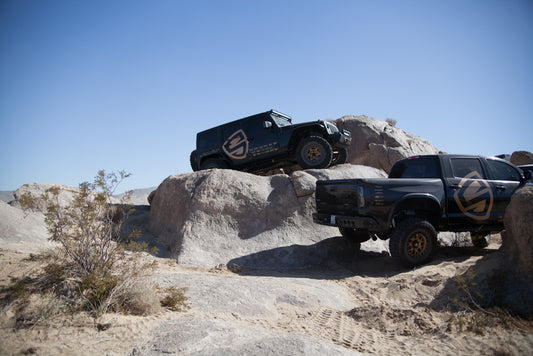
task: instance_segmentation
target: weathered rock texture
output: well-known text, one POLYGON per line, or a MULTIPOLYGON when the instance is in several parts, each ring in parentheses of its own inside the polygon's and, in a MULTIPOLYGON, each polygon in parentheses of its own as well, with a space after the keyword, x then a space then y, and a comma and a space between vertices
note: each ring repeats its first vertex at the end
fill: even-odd
POLYGON ((519 165, 533 164, 533 153, 525 151, 516 151, 511 155, 510 162, 518 166, 519 165))
POLYGON ((511 201, 506 210, 504 221, 505 229, 501 251, 502 264, 505 269, 509 269, 529 277, 533 283, 533 187, 522 187, 512 196, 511 201))
MULTIPOLYGON (((315 210, 314 195, 316 179, 330 179, 384 177, 384 172, 371 167, 348 165, 342 165, 326 170, 314 170, 298 171, 290 175, 277 175, 266 177, 230 170, 208 170, 173 176, 166 179, 151 196, 150 229, 169 250, 172 256, 176 258, 180 264, 195 266, 210 266, 225 264, 234 259, 283 246, 298 244, 309 245, 329 237, 338 235, 337 229, 314 224, 311 215, 315 210)), ((290 252, 286 251, 286 260, 290 260, 290 252)), ((253 265, 258 268, 263 266, 253 265)))
POLYGON ((506 210, 504 221, 505 229, 502 233, 502 245, 496 254, 484 257, 474 268, 474 279, 471 284, 473 290, 472 294, 477 296, 479 304, 487 307, 496 306, 505 308, 513 313, 528 317, 533 316, 533 206, 533 187, 522 187, 514 194, 506 210))
POLYGON ((440 151, 427 141, 417 136, 395 127, 384 121, 366 116, 357 116, 347 115, 335 121, 339 129, 346 129, 350 131, 353 139, 349 149, 348 162, 354 164, 374 167, 383 170, 388 173, 393 165, 397 160, 415 155, 430 154, 438 154, 440 151))
POLYGON ((79 189, 59 184, 49 183, 29 183, 31 184, 26 184, 17 189, 14 193, 15 200, 9 203, 20 208, 19 200, 25 195, 28 194, 33 197, 36 204, 35 208, 42 212, 46 212, 46 203, 41 198, 49 188, 59 188, 58 201, 59 206, 65 206, 71 203, 79 189))
POLYGON ((0 201, 0 244, 5 248, 17 250, 23 252, 34 253, 46 248, 49 248, 55 245, 48 241, 48 232, 44 220, 44 216, 40 213, 26 213, 20 209, 0 201))

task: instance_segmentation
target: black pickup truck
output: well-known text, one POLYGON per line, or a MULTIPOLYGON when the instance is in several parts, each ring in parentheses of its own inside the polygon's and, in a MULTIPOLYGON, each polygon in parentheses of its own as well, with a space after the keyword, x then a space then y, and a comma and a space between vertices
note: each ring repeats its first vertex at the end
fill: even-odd
POLYGON ((338 227, 342 236, 360 244, 370 238, 389 239, 390 254, 408 268, 429 262, 437 247, 437 231, 470 232, 475 246, 486 247, 485 235, 502 230, 505 210, 513 193, 531 178, 531 172, 524 172, 508 162, 498 158, 490 157, 459 155, 426 155, 413 157, 397 161, 392 168, 388 178, 316 181, 316 204, 317 212, 312 215, 315 223, 338 227))

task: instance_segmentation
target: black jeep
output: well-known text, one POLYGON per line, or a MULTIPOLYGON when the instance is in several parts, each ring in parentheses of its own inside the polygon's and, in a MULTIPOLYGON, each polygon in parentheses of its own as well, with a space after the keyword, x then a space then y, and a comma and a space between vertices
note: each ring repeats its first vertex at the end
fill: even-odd
POLYGON ((198 133, 197 138, 196 150, 192 152, 190 158, 193 171, 212 168, 229 168, 248 172, 259 173, 268 171, 277 168, 289 168, 297 164, 303 169, 318 168, 326 168, 332 165, 346 163, 347 159, 347 148, 351 142, 351 133, 346 130, 339 130, 333 123, 321 120, 307 123, 293 124, 291 117, 273 110, 244 118, 198 133))

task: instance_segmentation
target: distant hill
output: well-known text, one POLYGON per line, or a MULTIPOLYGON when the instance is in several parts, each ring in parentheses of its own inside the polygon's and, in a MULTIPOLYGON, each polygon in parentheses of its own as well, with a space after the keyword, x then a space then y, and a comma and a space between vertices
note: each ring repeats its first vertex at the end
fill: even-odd
POLYGON ((0 191, 0 201, 9 202, 14 199, 13 192, 14 191, 0 191))
MULTIPOLYGON (((131 198, 128 203, 135 205, 148 205, 148 200, 147 202, 148 195, 158 187, 152 187, 150 188, 146 188, 133 190, 131 198)), ((0 200, 7 203, 15 199, 14 198, 13 191, 0 191, 0 200)), ((115 196, 115 197, 120 199, 124 195, 122 194, 115 196)))
MULTIPOLYGON (((149 194, 153 191, 157 189, 157 187, 149 187, 151 188, 136 189, 132 191, 132 193, 131 197, 127 203, 135 205, 149 205, 147 199, 149 194)), ((120 199, 125 194, 115 195, 114 197, 120 199)))

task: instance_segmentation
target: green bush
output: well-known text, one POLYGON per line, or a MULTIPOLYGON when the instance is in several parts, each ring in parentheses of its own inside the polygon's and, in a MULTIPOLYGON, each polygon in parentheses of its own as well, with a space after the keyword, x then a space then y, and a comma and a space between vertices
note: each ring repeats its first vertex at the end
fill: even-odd
POLYGON ((169 287, 164 290, 166 295, 161 299, 161 306, 169 309, 175 311, 182 311, 190 308, 186 303, 187 299, 185 295, 186 288, 169 287))
MULTIPOLYGON (((140 283, 150 266, 137 263, 134 254, 125 254, 123 250, 147 251, 149 245, 136 243, 135 238, 141 235, 139 230, 135 230, 127 237, 120 236, 123 223, 133 211, 133 207, 125 204, 131 193, 124 194, 122 200, 116 205, 113 195, 118 185, 130 175, 124 172, 106 174, 102 169, 96 176, 93 183, 82 182, 69 204, 61 203, 59 186, 50 187, 40 198, 25 194, 18 200, 26 211, 45 208, 44 214, 51 241, 59 243, 61 255, 44 257, 47 262, 42 277, 31 282, 40 285, 33 289, 55 293, 65 300, 71 310, 88 310, 99 316, 110 309, 117 312, 131 312, 137 314, 144 314, 157 310, 159 301, 155 294, 143 293, 142 288, 150 288, 148 283, 140 283), (145 303, 141 300, 143 294, 155 296, 145 303), (157 308, 152 307, 157 302, 157 308)), ((28 295, 28 281, 15 281, 10 288, 10 294, 18 298, 28 295)), ((169 300, 169 304, 182 305, 185 297, 176 291, 173 298, 177 301, 169 300)))

